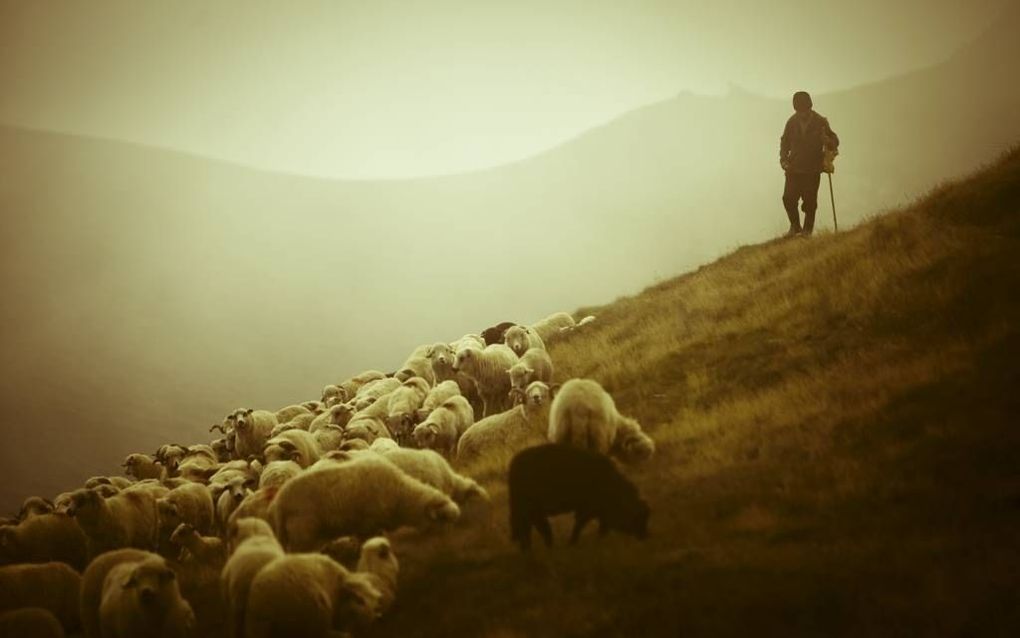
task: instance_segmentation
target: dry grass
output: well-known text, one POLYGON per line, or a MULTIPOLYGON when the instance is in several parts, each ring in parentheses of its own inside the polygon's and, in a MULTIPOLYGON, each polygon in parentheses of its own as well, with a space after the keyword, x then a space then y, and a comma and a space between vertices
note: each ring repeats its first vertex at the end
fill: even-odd
MULTIPOLYGON (((454 531, 424 538, 412 534, 395 539, 404 570, 398 604, 372 633, 381 636, 603 636, 688 635, 1014 635, 1020 625, 1020 429, 1016 428, 1020 332, 1020 152, 1016 151, 968 181, 940 187, 907 209, 890 213, 846 233, 744 248, 711 265, 601 308, 583 309, 599 315, 597 323, 552 348, 559 377, 586 376, 600 380, 615 396, 622 411, 638 417, 660 445, 655 459, 644 467, 627 469, 653 506, 653 538, 643 543, 619 536, 522 555, 509 542, 502 458, 462 470, 483 479, 493 496, 493 507, 468 512, 467 520, 454 531)), ((558 540, 564 542, 566 521, 559 521, 558 540)))

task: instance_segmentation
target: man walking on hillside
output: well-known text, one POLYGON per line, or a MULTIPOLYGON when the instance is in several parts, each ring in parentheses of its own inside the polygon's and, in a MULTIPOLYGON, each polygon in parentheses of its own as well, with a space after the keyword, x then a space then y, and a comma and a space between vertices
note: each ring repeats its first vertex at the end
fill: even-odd
POLYGON ((781 138, 780 151, 780 163, 785 173, 785 186, 782 200, 790 221, 790 228, 786 236, 810 236, 813 231, 817 202, 817 194, 823 167, 824 149, 835 152, 840 141, 826 119, 813 110, 811 97, 807 92, 799 91, 793 95, 793 105, 795 112, 788 120, 781 138), (805 222, 801 226, 798 204, 801 199, 805 222))

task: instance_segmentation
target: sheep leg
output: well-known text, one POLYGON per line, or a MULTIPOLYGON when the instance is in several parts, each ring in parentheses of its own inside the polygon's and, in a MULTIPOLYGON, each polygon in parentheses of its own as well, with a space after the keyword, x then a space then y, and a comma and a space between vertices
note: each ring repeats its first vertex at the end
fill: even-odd
POLYGON ((570 539, 570 545, 576 545, 579 539, 583 529, 593 517, 587 512, 579 511, 575 513, 575 519, 573 528, 570 539))
POLYGON ((548 520, 545 516, 536 516, 532 519, 532 523, 535 527, 545 542, 547 547, 551 547, 553 544, 552 532, 550 524, 548 520))

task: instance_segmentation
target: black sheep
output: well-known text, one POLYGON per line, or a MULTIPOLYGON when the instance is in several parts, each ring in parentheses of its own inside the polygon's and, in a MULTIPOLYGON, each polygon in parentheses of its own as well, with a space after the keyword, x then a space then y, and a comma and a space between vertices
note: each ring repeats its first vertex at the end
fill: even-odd
POLYGON ((511 327, 519 324, 513 322, 505 321, 482 331, 481 335, 486 345, 490 345, 503 343, 505 332, 511 327))
POLYGON ((576 520, 569 542, 576 544, 584 526, 592 519, 598 519, 601 536, 613 529, 642 538, 646 537, 649 507, 640 497, 635 486, 621 474, 609 458, 598 453, 564 444, 547 444, 522 450, 512 459, 509 469, 509 497, 511 537, 526 551, 531 545, 531 526, 536 528, 549 547, 553 544, 548 516, 573 512, 576 520))

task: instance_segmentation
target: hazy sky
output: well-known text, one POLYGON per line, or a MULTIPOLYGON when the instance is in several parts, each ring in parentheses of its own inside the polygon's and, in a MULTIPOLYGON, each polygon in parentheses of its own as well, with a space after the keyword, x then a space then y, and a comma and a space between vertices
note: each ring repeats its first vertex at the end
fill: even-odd
POLYGON ((731 82, 767 95, 787 95, 800 88, 818 92, 855 85, 938 62, 990 24, 1007 0, 860 0, 849 4, 782 0, 770 2, 634 1, 609 3, 588 1, 278 2, 57 2, 0 0, 0 122, 164 145, 277 170, 340 177, 402 177, 474 170, 531 155, 634 107, 674 95, 677 91, 724 92, 731 82))

